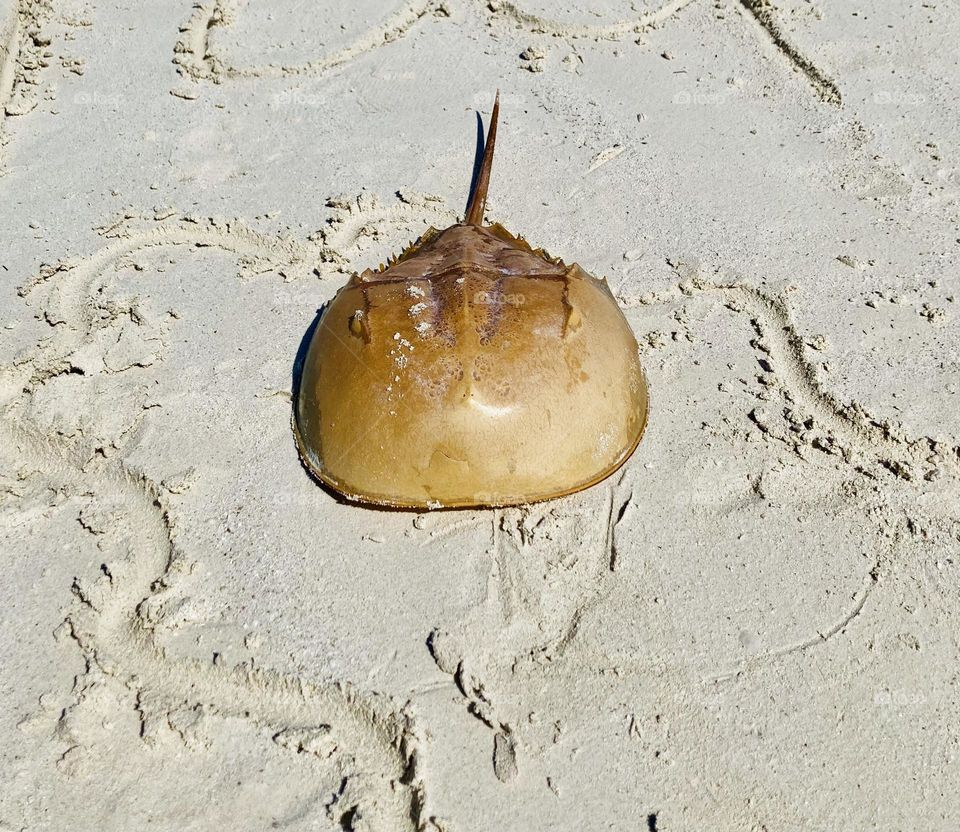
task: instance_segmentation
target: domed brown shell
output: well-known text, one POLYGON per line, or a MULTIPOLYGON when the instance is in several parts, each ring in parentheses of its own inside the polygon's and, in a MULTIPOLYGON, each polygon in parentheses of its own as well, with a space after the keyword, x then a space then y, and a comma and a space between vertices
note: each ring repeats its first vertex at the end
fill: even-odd
MULTIPOLYGON (((319 319, 303 363, 293 424, 302 460, 318 479, 349 499, 386 506, 421 508, 513 505, 547 499, 578 491, 604 479, 626 461, 639 443, 646 423, 648 396, 635 337, 605 282, 534 249, 498 225, 484 226, 474 222, 431 231, 384 270, 355 275, 335 296, 319 319)), ((494 130, 492 126, 484 159, 488 177, 494 130)), ((467 219, 479 215, 473 201, 467 219)))
POLYGON ((412 507, 510 505, 557 497, 597 483, 621 466, 638 444, 646 422, 647 392, 634 335, 606 285, 579 268, 546 259, 498 227, 455 226, 442 233, 434 232, 415 254, 380 273, 366 272, 342 287, 321 317, 304 361, 295 419, 300 452, 311 472, 347 498, 383 505, 412 507))

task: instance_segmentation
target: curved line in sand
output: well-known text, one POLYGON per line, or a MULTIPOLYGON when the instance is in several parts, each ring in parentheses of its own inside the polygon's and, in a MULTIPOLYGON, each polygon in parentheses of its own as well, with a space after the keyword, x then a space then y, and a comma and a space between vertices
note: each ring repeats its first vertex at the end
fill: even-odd
MULTIPOLYGON (((694 0, 672 0, 636 19, 624 20, 608 24, 568 24, 526 12, 511 0, 496 0, 488 5, 491 15, 505 17, 532 32, 571 38, 591 37, 601 39, 617 39, 628 35, 641 33, 657 26, 674 16, 694 0)), ((769 5, 762 0, 738 0, 741 7, 759 26, 773 45, 795 69, 805 77, 819 97, 825 102, 838 107, 842 104, 842 95, 836 82, 788 40, 776 21, 769 5)))
MULTIPOLYGON (((744 283, 717 283, 698 278, 662 293, 634 300, 620 298, 626 306, 647 305, 672 302, 700 293, 715 294, 735 305, 741 302, 751 316, 751 322, 760 339, 761 349, 769 355, 776 375, 782 379, 782 386, 811 410, 818 422, 864 456, 873 456, 879 464, 889 470, 898 462, 908 466, 940 465, 954 476, 960 478, 960 445, 953 444, 945 447, 943 442, 927 436, 909 437, 900 428, 871 416, 857 403, 841 404, 832 393, 825 390, 813 365, 806 357, 804 342, 793 324, 786 304, 782 300, 744 283)), ((891 472, 904 479, 912 479, 912 473, 907 469, 891 472)))
POLYGON ((14 93, 15 72, 22 43, 19 9, 16 5, 11 8, 10 20, 0 22, 0 35, 2 39, 0 46, 0 120, 5 119, 5 108, 14 93))
POLYGON ((423 784, 415 779, 416 745, 409 716, 397 711, 385 696, 358 692, 338 681, 316 682, 243 664, 230 668, 189 659, 173 659, 156 643, 152 625, 143 614, 151 598, 161 590, 180 556, 173 543, 167 510, 161 492, 143 475, 136 476, 120 462, 95 462, 95 453, 81 454, 8 419, 0 420, 0 435, 25 458, 56 480, 89 490, 92 483, 98 497, 119 500, 126 510, 126 523, 138 533, 130 536, 132 551, 128 559, 107 564, 109 571, 91 587, 75 587, 79 601, 65 619, 72 636, 90 663, 153 701, 160 699, 167 709, 199 705, 217 715, 253 719, 277 732, 332 723, 334 736, 350 748, 364 791, 350 795, 345 813, 370 800, 373 814, 363 813, 376 829, 395 830, 418 827, 424 796, 423 784))
POLYGON ((428 200, 415 204, 403 202, 384 207, 374 198, 367 206, 358 202, 338 203, 334 206, 335 212, 328 225, 321 234, 328 255, 337 262, 346 262, 350 259, 343 255, 343 251, 356 245, 373 223, 391 223, 399 225, 413 219, 420 219, 426 231, 429 226, 428 216, 432 216, 438 223, 453 224, 458 216, 441 202, 428 200))
POLYGON ((775 47, 797 71, 803 74, 822 100, 839 108, 842 103, 842 95, 837 83, 787 39, 774 17, 774 11, 769 3, 764 0, 739 0, 740 4, 763 30, 775 47))
MULTIPOLYGON (((24 114, 35 106, 36 98, 25 108, 9 109, 21 88, 37 90, 37 76, 49 62, 35 61, 28 70, 24 53, 27 49, 28 38, 32 37, 29 32, 35 30, 40 31, 49 14, 49 6, 39 0, 16 0, 11 5, 8 20, 0 20, 0 154, 6 139, 6 125, 10 118, 24 114)), ((36 41, 31 41, 34 52, 39 52, 36 41)))
POLYGON ((197 5, 192 15, 181 29, 182 35, 175 47, 174 63, 185 73, 197 80, 208 80, 264 78, 279 78, 291 76, 318 76, 402 37, 424 17, 442 7, 442 0, 407 0, 382 23, 366 31, 351 43, 321 58, 298 64, 272 64, 257 66, 235 66, 226 59, 212 53, 209 40, 209 32, 213 27, 228 25, 232 20, 223 0, 208 0, 197 5))
POLYGON ((658 8, 644 14, 637 18, 624 20, 608 24, 569 24, 536 15, 526 12, 511 0, 495 0, 487 5, 492 15, 505 17, 535 33, 541 33, 561 37, 591 37, 605 39, 613 39, 632 34, 637 34, 656 26, 673 16, 694 0, 669 0, 658 8))
POLYGON ((64 261, 34 277, 19 289, 19 295, 26 297, 39 286, 52 281, 59 275, 66 278, 51 283, 52 303, 45 304, 44 313, 51 324, 68 323, 57 335, 38 346, 32 355, 12 368, 4 368, 0 375, 0 398, 8 400, 32 389, 55 373, 69 369, 68 357, 89 336, 94 319, 88 303, 93 282, 111 263, 142 250, 166 246, 204 249, 215 248, 249 258, 266 260, 276 268, 305 270, 311 261, 320 259, 321 248, 281 238, 271 238, 235 223, 201 224, 182 219, 177 225, 130 233, 108 244, 92 255, 75 261, 64 261), (68 324, 78 321, 82 324, 80 328, 68 324))
POLYGON ((803 652, 811 648, 825 643, 835 636, 844 632, 849 624, 861 614, 870 595, 877 585, 879 561, 870 571, 864 579, 863 585, 854 595, 850 608, 827 628, 819 630, 812 636, 774 648, 759 655, 743 661, 732 669, 703 679, 703 684, 716 684, 734 679, 750 671, 763 668, 793 653, 803 652))

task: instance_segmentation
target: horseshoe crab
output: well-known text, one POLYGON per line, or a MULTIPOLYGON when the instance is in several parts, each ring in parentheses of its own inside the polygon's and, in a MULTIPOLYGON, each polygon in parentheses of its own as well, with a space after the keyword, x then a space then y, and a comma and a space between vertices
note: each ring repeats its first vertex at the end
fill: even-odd
POLYGON ((508 506, 550 499, 588 488, 616 471, 636 449, 646 425, 648 393, 635 338, 605 281, 532 247, 499 224, 483 225, 499 112, 499 93, 493 108, 479 174, 463 221, 441 231, 431 228, 386 266, 356 274, 343 286, 321 314, 307 349, 294 408, 294 431, 302 462, 317 479, 349 500, 376 505, 411 508, 508 506))

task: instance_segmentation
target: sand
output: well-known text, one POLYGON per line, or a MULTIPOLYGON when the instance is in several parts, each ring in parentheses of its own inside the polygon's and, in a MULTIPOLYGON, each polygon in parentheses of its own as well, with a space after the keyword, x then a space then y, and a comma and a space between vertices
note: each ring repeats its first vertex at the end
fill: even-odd
POLYGON ((758 0, 492 0, 121 3, 114 0, 0 0, 0 564, 0 830, 595 830, 956 830, 960 825, 958 660, 960 623, 960 274, 959 11, 949 2, 758 0), (426 513, 373 511, 337 502, 303 472, 290 431, 291 372, 300 341, 318 310, 352 271, 379 263, 428 226, 449 224, 463 211, 475 151, 476 109, 486 114, 499 86, 503 106, 488 214, 547 250, 609 279, 639 340, 653 401, 642 446, 620 474, 580 495, 522 509, 426 513))

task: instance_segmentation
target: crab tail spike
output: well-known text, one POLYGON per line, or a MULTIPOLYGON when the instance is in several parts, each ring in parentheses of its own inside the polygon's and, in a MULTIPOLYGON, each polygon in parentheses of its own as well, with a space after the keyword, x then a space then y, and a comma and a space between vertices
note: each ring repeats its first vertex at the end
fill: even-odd
POLYGON ((464 224, 477 226, 482 225, 493 159, 499 110, 499 89, 496 96, 491 116, 484 147, 484 152, 476 185, 467 208, 464 224))

